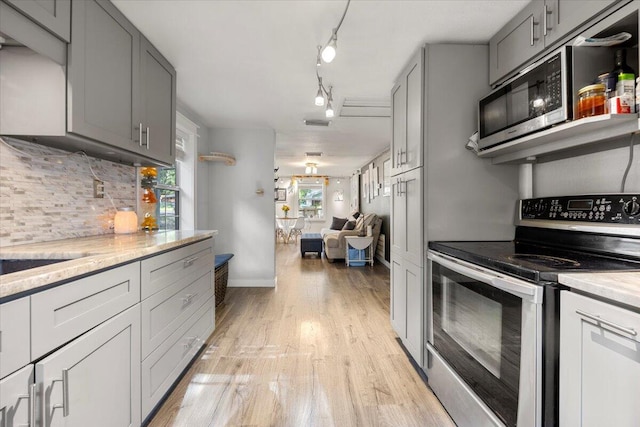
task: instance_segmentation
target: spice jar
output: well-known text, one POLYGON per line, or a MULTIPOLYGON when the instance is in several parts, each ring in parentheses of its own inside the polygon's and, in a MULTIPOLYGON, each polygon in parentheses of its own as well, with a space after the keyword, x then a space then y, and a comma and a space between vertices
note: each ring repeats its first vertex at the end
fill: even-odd
POLYGON ((604 114, 606 109, 605 107, 606 103, 605 85, 600 83, 583 87, 578 92, 578 98, 577 119, 604 114))

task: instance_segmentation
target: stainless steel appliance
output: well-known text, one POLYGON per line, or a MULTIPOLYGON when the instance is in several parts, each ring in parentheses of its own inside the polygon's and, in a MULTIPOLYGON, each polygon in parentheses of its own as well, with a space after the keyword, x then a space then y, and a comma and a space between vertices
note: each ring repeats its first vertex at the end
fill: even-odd
POLYGON ((558 274, 562 272, 640 270, 640 195, 618 194, 542 198, 522 200, 519 204, 515 239, 511 241, 445 242, 430 242, 428 255, 426 373, 431 387, 459 426, 558 426, 558 407, 559 293, 558 274))
POLYGON ((578 89, 592 83, 600 73, 612 67, 613 50, 596 48, 563 46, 529 66, 479 101, 479 139, 478 146, 480 150, 489 148, 519 137, 565 122, 573 118, 573 105, 576 105, 578 89))

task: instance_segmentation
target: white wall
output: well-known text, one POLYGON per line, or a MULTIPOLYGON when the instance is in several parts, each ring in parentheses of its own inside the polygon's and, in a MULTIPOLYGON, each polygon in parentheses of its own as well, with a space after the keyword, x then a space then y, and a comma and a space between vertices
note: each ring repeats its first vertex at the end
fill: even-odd
POLYGON ((208 188, 209 200, 209 220, 210 228, 218 230, 215 246, 216 253, 232 253, 236 256, 229 262, 229 273, 228 286, 264 287, 275 286, 274 191, 274 177, 273 168, 275 149, 275 133, 271 130, 255 130, 210 128, 209 133, 212 150, 233 155, 236 159, 236 166, 228 166, 221 162, 210 162, 208 170, 208 181, 199 184, 208 188), (264 190, 264 195, 255 194, 258 189, 264 190))

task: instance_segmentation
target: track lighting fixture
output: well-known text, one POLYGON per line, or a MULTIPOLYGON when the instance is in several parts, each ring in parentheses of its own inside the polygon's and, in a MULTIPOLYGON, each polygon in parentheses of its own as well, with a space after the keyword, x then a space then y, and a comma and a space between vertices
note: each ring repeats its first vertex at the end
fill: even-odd
POLYGON ((321 66, 323 61, 326 63, 331 63, 336 56, 337 48, 337 34, 347 13, 351 0, 348 0, 341 18, 337 26, 333 29, 329 39, 324 47, 320 45, 317 46, 316 67, 316 74, 318 81, 318 90, 315 99, 315 106, 325 106, 325 96, 326 98, 326 107, 325 114, 327 118, 333 118, 335 114, 332 103, 333 102, 332 93, 332 87, 330 86, 328 92, 322 82, 322 78, 320 75, 318 70, 321 66))
POLYGON ((317 163, 306 163, 305 166, 305 173, 308 174, 313 174, 313 175, 317 174, 318 171, 317 166, 318 166, 317 163))

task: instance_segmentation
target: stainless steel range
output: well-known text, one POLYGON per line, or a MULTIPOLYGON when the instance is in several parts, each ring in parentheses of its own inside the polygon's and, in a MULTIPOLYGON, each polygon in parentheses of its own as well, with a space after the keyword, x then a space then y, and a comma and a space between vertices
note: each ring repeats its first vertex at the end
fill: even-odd
POLYGON ((562 272, 640 270, 640 194, 609 194, 528 199, 519 202, 515 239, 511 241, 469 242, 430 242, 428 255, 426 371, 430 386, 459 426, 558 426, 558 380, 560 287, 557 275, 562 272))

